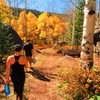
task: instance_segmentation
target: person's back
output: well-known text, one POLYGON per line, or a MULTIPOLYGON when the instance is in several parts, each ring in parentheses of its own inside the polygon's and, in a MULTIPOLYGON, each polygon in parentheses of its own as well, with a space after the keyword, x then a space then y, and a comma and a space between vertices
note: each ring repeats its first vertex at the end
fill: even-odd
MULTIPOLYGON (((21 55, 17 56, 15 54, 13 59, 15 59, 15 61, 11 66, 11 73, 10 71, 11 76, 15 78, 15 79, 18 78, 16 79, 22 78, 23 80, 23 75, 25 75, 24 68, 25 64, 21 64, 19 63, 19 59, 22 60, 26 61, 23 59, 22 59, 21 55)), ((22 63, 21 60, 20 62, 22 63)))
MULTIPOLYGON (((17 91, 17 95, 21 98, 19 99, 22 100, 22 96, 24 87, 25 77, 25 73, 24 68, 25 64, 21 64, 19 63, 19 59, 22 60, 22 59, 21 55, 17 56, 15 54, 13 59, 15 59, 14 65, 13 63, 11 66, 11 73, 10 71, 11 79, 12 81, 15 86, 14 87, 14 92, 16 93, 17 91)), ((24 61, 25 61, 25 60, 24 59, 24 61)), ((21 63, 22 63, 22 62, 21 61, 21 63)))
MULTIPOLYGON (((27 43, 23 46, 23 50, 25 51, 25 55, 26 55, 28 62, 29 60, 30 67, 31 69, 32 57, 32 53, 34 58, 35 57, 34 54, 34 50, 33 46, 30 42, 30 39, 27 39, 27 43)), ((24 56, 24 51, 23 54, 24 56)))
POLYGON ((24 87, 25 77, 25 72, 26 70, 27 72, 27 60, 26 56, 22 56, 21 53, 21 49, 22 49, 21 45, 17 44, 14 46, 14 48, 15 54, 11 56, 8 57, 6 63, 7 67, 6 68, 6 84, 9 84, 10 80, 9 82, 9 76, 11 76, 11 79, 13 83, 14 87, 14 93, 17 94, 16 99, 18 100, 22 100, 23 91, 24 87), (24 72, 24 68, 25 70, 24 72))
POLYGON ((28 56, 32 56, 32 51, 33 47, 32 44, 28 43, 26 43, 23 48, 24 51, 25 49, 25 55, 28 56))

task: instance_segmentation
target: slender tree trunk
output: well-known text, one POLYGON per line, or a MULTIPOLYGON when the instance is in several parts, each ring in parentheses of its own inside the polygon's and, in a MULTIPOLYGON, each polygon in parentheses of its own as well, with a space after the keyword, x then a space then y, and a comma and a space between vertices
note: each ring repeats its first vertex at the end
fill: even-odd
POLYGON ((18 31, 18 22, 17 24, 18 16, 18 0, 17 1, 16 13, 15 16, 16 14, 16 25, 15 30, 18 31))
POLYGON ((24 14, 25 18, 25 37, 27 40, 27 19, 26 15, 27 5, 27 0, 25 0, 25 16, 24 14))
MULTIPOLYGON (((98 0, 98 6, 97 13, 97 17, 96 28, 99 28, 99 20, 100 8, 100 0, 98 0)), ((96 54, 96 51, 97 47, 95 45, 94 47, 94 51, 96 54)))
POLYGON ((96 0, 86 0, 85 4, 86 2, 86 5, 84 11, 85 12, 84 16, 84 20, 83 31, 82 41, 81 48, 82 46, 81 51, 81 56, 80 65, 85 69, 91 69, 93 65, 93 46, 94 32, 95 20, 95 16, 96 4, 96 0))
POLYGON ((16 10, 16 1, 14 0, 14 13, 16 24, 15 29, 17 32, 17 21, 16 10))
POLYGON ((76 0, 74 0, 75 4, 74 5, 74 10, 73 21, 73 25, 72 38, 72 42, 71 47, 73 50, 74 40, 75 28, 75 23, 76 11, 76 0))
POLYGON ((18 16, 18 0, 17 1, 17 18, 18 16))
POLYGON ((10 9, 11 5, 11 0, 9 0, 9 23, 11 26, 11 7, 10 9))
POLYGON ((98 5, 97 16, 97 27, 99 24, 99 20, 100 8, 100 0, 98 0, 98 5))
MULTIPOLYGON (((71 13, 70 8, 71 10, 70 5, 70 0, 68 0, 68 5, 69 11, 68 10, 69 14, 68 22, 70 23, 70 17, 71 13)), ((69 25, 70 25, 70 24, 69 23, 69 25)))
MULTIPOLYGON (((71 12, 70 8, 71 10, 70 4, 70 0, 68 0, 69 4, 68 2, 69 12, 68 23, 69 23, 68 26, 68 32, 69 32, 71 19, 70 16, 71 18, 71 12)), ((66 37, 66 39, 67 39, 67 38, 66 37)))
POLYGON ((15 2, 16 4, 15 0, 14 1, 14 17, 16 14, 16 9, 15 2))

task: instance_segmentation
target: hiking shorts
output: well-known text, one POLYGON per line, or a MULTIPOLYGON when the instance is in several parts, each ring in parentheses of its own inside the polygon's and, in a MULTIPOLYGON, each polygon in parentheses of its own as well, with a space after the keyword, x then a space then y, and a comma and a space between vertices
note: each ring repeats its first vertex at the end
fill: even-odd
POLYGON ((32 63, 32 56, 27 56, 27 61, 28 59, 29 63, 32 63))

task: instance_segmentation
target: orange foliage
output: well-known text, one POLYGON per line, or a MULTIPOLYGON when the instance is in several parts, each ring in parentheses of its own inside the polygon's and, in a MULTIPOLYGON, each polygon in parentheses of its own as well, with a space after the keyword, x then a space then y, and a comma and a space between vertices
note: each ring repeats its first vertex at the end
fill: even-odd
POLYGON ((38 45, 34 45, 34 48, 37 49, 45 49, 49 47, 46 45, 40 46, 38 45))
POLYGON ((0 0, 0 19, 4 22, 7 22, 8 19, 7 19, 9 16, 9 6, 7 5, 5 0, 0 0), (6 17, 6 21, 5 20, 6 17))
POLYGON ((64 86, 66 92, 64 92, 68 99, 70 100, 74 99, 72 100, 78 100, 78 96, 80 100, 87 100, 88 93, 89 94, 91 98, 92 96, 97 94, 100 93, 100 88, 99 90, 100 86, 99 88, 100 83, 100 79, 99 74, 100 71, 98 70, 99 66, 97 69, 92 69, 91 72, 86 71, 88 70, 83 70, 82 67, 78 66, 76 66, 76 64, 72 67, 71 65, 69 68, 66 72, 62 73, 64 72, 59 72, 59 75, 61 79, 61 84, 63 84, 63 88, 64 86))
POLYGON ((23 38, 24 38, 26 33, 25 34, 25 29, 26 21, 24 20, 28 20, 24 17, 28 15, 26 13, 25 10, 21 12, 19 16, 19 18, 17 22, 18 22, 18 30, 17 31, 20 37, 23 38))
MULTIPOLYGON (((31 40, 37 44, 44 45, 48 45, 49 43, 49 46, 56 42, 57 41, 59 41, 61 37, 62 33, 66 33, 66 31, 63 31, 67 29, 68 31, 68 23, 65 23, 61 21, 58 17, 54 15, 49 17, 47 12, 42 13, 38 18, 31 12, 30 12, 27 14, 24 9, 23 11, 20 12, 19 18, 16 17, 18 16, 15 16, 11 15, 11 21, 11 25, 17 32, 22 39, 25 40, 26 32, 27 34, 27 38, 31 38, 31 40)), ((1 20, 7 23, 9 23, 9 11, 10 11, 12 15, 12 11, 13 10, 9 10, 9 6, 6 4, 5 0, 0 0, 0 12, 1 16, 0 17, 4 19, 1 20)))
POLYGON ((11 19, 15 18, 14 17, 12 14, 13 12, 9 7, 6 2, 5 0, 0 0, 0 18, 2 22, 9 23, 9 12, 11 12, 11 19), (10 9, 10 10, 9 11, 9 9, 10 9))

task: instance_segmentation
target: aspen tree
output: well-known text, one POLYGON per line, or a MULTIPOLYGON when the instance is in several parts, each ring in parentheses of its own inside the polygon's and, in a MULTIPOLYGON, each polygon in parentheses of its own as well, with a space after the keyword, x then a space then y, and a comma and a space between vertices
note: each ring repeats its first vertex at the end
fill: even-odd
MULTIPOLYGON (((100 0, 98 0, 98 5, 97 14, 97 18, 96 23, 95 32, 93 33, 96 33, 99 29, 100 25, 99 27, 99 18, 100 14, 99 16, 100 12, 100 0)), ((96 53, 97 47, 95 44, 94 49, 95 54, 96 53)))
POLYGON ((27 40, 27 18, 26 14, 27 6, 27 0, 25 0, 25 16, 24 14, 25 20, 25 37, 27 40))
POLYGON ((99 20, 100 8, 100 0, 98 0, 98 5, 97 16, 97 27, 99 24, 99 20))
POLYGON ((82 46, 81 51, 81 58, 80 63, 81 67, 83 67, 85 69, 91 69, 93 65, 93 46, 94 32, 95 20, 95 16, 96 4, 96 0, 86 0, 85 3, 84 15, 84 19, 83 32, 82 41, 81 48, 82 46))
POLYGON ((75 23, 76 11, 76 0, 74 0, 75 4, 74 5, 74 9, 73 22, 73 26, 72 39, 72 43, 71 47, 73 50, 74 40, 75 28, 75 23))

